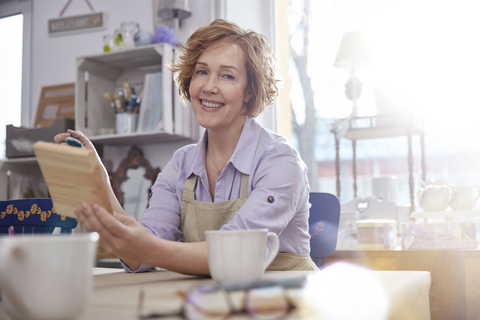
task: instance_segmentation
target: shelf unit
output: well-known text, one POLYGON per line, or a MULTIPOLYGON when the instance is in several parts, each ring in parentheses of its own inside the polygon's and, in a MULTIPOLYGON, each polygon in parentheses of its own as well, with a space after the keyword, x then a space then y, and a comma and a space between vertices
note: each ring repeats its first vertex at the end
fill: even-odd
POLYGON ((14 158, 0 159, 0 170, 10 170, 15 169, 21 166, 38 166, 37 162, 36 157, 32 157, 14 158))
POLYGON ((455 218, 459 218, 480 217, 480 210, 444 210, 442 211, 416 211, 412 212, 410 217, 413 219, 430 219, 428 218, 437 219, 441 219, 450 220, 455 218))
POLYGON ((28 174, 39 175, 41 174, 40 168, 35 157, 21 157, 19 158, 10 158, 0 159, 0 200, 8 200, 9 194, 9 190, 8 192, 10 178, 7 171, 16 172, 20 172, 24 174, 28 174))
MULTIPOLYGON (((423 122, 412 115, 406 114, 387 114, 367 117, 355 117, 350 120, 348 129, 344 137, 352 141, 353 157, 352 163, 353 167, 354 188, 354 197, 357 198, 357 180, 356 157, 356 141, 359 140, 406 136, 408 141, 408 163, 409 177, 410 207, 411 212, 415 212, 414 187, 412 137, 417 134, 420 138, 421 150, 421 162, 422 180, 425 181, 426 168, 425 155, 425 151, 423 122)), ((336 136, 337 130, 331 130, 335 137, 336 159, 335 157, 336 183, 337 196, 340 198, 341 187, 340 180, 340 141, 336 136)))
MULTIPOLYGON (((166 44, 153 44, 115 52, 80 57, 76 59, 77 73, 75 92, 75 129, 83 132, 99 149, 105 145, 115 147, 133 145, 142 145, 181 142, 185 144, 198 142, 202 131, 189 105, 183 106, 178 97, 178 92, 173 80, 173 74, 165 65, 173 62, 180 49, 166 44), (125 82, 131 83, 137 90, 143 86, 146 73, 162 72, 162 101, 163 125, 161 130, 145 132, 135 132, 127 134, 118 134, 100 135, 100 128, 115 128, 115 115, 112 109, 103 96, 104 92, 117 92, 125 82)), ((0 159, 0 198, 5 198, 7 170, 24 171, 41 173, 35 157, 0 159)))
POLYGON ((178 97, 178 92, 173 82, 173 74, 165 65, 173 62, 180 49, 166 44, 155 44, 146 46, 137 47, 132 49, 77 58, 77 70, 75 112, 76 116, 76 130, 80 130, 90 139, 97 144, 114 145, 136 145, 177 141, 199 141, 200 128, 190 108, 182 105, 178 97), (162 103, 163 125, 161 131, 137 132, 129 134, 100 135, 101 128, 115 128, 115 116, 111 106, 104 100, 103 92, 117 92, 124 82, 129 82, 138 90, 143 84, 146 73, 162 72, 162 103))
POLYGON ((359 140, 396 137, 412 135, 424 135, 423 125, 423 121, 410 115, 399 115, 395 114, 393 115, 383 115, 364 117, 356 117, 351 120, 349 129, 345 135, 344 138, 351 140, 359 140))

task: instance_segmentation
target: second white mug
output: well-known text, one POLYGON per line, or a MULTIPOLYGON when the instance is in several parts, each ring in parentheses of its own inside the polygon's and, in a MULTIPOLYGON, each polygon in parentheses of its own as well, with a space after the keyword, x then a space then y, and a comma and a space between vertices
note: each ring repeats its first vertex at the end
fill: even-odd
POLYGON ((475 184, 467 186, 453 186, 451 196, 450 203, 450 207, 455 210, 472 210, 475 206, 480 195, 480 186, 475 184))
POLYGON ((266 269, 277 255, 279 248, 279 240, 277 235, 265 229, 254 229, 250 230, 229 230, 205 231, 205 233, 208 249, 208 259, 211 276, 216 282, 224 282, 250 280, 255 280, 260 279, 266 269), (267 241, 271 241, 270 254, 266 257, 267 241))

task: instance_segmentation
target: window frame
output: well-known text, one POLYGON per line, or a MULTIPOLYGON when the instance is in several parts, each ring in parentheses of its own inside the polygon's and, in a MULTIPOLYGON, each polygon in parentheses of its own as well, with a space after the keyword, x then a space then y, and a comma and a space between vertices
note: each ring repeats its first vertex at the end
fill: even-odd
POLYGON ((22 71, 21 111, 21 126, 30 126, 30 121, 31 105, 30 101, 31 75, 31 40, 32 18, 32 0, 0 0, 0 18, 4 18, 18 14, 23 14, 23 26, 22 71))

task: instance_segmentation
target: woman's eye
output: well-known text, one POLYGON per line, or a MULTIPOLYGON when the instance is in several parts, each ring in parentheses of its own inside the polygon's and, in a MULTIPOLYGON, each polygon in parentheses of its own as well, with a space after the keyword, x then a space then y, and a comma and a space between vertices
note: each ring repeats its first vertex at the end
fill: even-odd
POLYGON ((224 78, 230 80, 234 79, 234 77, 232 75, 228 74, 227 74, 223 76, 224 78))
POLYGON ((198 69, 197 74, 204 75, 208 73, 204 70, 199 70, 198 69))

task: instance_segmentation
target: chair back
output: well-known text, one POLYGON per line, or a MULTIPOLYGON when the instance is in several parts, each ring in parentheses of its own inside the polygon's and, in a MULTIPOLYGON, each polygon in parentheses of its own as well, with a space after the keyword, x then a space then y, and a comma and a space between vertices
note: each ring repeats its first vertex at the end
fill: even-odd
POLYGON ((318 267, 323 268, 326 258, 334 253, 337 243, 337 239, 340 215, 340 203, 338 198, 334 195, 329 193, 311 192, 309 199, 311 205, 309 219, 309 232, 311 237, 310 242, 311 252, 310 254, 318 267))
POLYGON ((28 199, 21 199, 0 201, 0 234, 14 234, 12 235, 24 234, 52 233, 55 227, 61 227, 61 233, 72 233, 73 229, 77 226, 77 220, 63 215, 57 214, 54 207, 52 200, 48 198, 32 198, 28 199))

